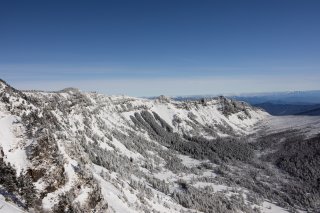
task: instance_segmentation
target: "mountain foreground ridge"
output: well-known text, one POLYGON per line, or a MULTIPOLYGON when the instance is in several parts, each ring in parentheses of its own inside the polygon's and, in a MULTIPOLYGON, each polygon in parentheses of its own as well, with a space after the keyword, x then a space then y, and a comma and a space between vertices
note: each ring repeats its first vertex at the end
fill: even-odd
MULTIPOLYGON (((0 192, 4 206, 13 205, 22 211, 31 212, 278 212, 319 210, 319 171, 316 167, 318 156, 318 146, 310 142, 319 140, 315 129, 309 131, 310 122, 305 116, 305 126, 297 128, 285 128, 280 131, 276 125, 264 126, 265 121, 275 124, 275 119, 263 110, 251 106, 246 103, 221 97, 191 101, 175 101, 162 96, 153 100, 123 96, 107 96, 93 92, 89 93, 70 88, 55 92, 33 91, 18 91, 1 79, 0 87, 0 192), (305 148, 302 158, 311 154, 315 158, 308 160, 308 170, 304 170, 306 166, 294 149, 283 148, 295 143, 299 146, 303 143, 311 149, 305 148), (289 165, 288 160, 295 156, 301 167, 289 165), (305 175, 300 174, 302 169, 305 175)), ((290 117, 277 123, 290 123, 290 117)), ((319 123, 316 117, 311 121, 319 123)))

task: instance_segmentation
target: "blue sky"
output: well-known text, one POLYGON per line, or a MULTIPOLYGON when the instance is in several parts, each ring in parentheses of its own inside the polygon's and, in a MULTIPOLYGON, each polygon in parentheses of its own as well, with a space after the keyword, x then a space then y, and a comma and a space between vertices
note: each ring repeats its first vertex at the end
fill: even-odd
POLYGON ((96 91, 108 94, 125 94, 137 96, 210 94, 320 89, 320 1, 304 0, 249 0, 193 1, 185 0, 111 1, 93 0, 63 1, 5 0, 0 2, 0 77, 19 89, 34 89, 55 90, 71 86, 90 91, 96 91))

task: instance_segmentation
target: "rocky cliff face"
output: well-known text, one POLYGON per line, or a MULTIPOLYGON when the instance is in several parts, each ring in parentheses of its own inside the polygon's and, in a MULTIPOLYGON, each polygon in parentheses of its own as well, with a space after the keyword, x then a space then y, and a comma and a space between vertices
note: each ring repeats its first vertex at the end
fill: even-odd
POLYGON ((45 212, 208 212, 253 212, 265 209, 266 199, 270 199, 249 186, 239 184, 229 174, 241 173, 247 168, 253 170, 256 153, 247 136, 255 133, 257 124, 270 116, 266 113, 243 102, 236 102, 222 97, 206 100, 178 102, 162 97, 152 100, 121 96, 107 96, 95 93, 83 93, 76 89, 70 88, 57 92, 18 91, 1 80, 0 85, 0 159, 1 166, 0 192, 8 200, 26 211, 45 212))

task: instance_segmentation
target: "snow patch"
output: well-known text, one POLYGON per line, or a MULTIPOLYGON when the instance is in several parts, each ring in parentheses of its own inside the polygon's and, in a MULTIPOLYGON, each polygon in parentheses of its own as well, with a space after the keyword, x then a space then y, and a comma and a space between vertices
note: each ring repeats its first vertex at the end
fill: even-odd
POLYGON ((22 143, 26 141, 26 139, 19 138, 15 135, 21 135, 23 132, 18 129, 14 123, 18 121, 18 117, 10 115, 7 115, 0 111, 0 146, 2 147, 5 157, 4 159, 16 168, 17 174, 19 174, 21 170, 27 168, 28 164, 28 162, 26 154, 22 143))
POLYGON ((6 202, 4 196, 0 195, 0 213, 21 213, 26 212, 22 210, 18 207, 8 202, 6 202))

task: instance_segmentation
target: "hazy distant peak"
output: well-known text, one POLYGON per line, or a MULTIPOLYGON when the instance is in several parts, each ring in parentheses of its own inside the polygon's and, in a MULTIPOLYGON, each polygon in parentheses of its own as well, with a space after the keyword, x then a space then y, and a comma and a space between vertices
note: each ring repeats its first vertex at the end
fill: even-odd
POLYGON ((162 103, 169 103, 172 99, 170 97, 163 95, 161 95, 159 96, 155 99, 162 103))
POLYGON ((70 87, 66 88, 65 88, 59 91, 59 92, 74 93, 79 93, 80 91, 78 88, 70 87))

